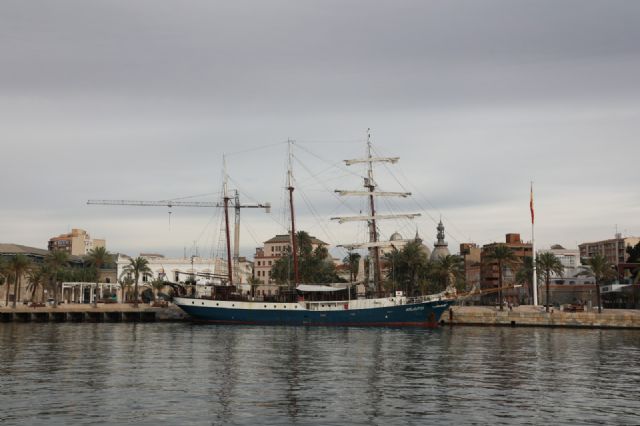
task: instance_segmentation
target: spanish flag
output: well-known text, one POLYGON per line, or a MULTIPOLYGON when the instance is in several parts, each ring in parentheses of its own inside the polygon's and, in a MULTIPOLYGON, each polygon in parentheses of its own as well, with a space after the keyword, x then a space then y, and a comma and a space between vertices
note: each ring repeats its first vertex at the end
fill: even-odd
POLYGON ((533 191, 533 187, 531 182, 530 197, 530 206, 531 218, 532 226, 534 223, 534 210, 533 191))

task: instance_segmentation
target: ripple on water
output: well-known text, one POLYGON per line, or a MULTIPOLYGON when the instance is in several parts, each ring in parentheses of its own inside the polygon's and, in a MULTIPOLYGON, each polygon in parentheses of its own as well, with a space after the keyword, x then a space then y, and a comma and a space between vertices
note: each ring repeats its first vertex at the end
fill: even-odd
POLYGON ((439 330, 277 327, 233 327, 178 324, 22 324, 0 324, 0 421, 9 424, 93 424, 97 423, 184 424, 284 424, 385 424, 392 423, 487 424, 564 424, 640 423, 637 385, 640 381, 640 332, 615 330, 564 330, 521 328, 444 328, 439 330))

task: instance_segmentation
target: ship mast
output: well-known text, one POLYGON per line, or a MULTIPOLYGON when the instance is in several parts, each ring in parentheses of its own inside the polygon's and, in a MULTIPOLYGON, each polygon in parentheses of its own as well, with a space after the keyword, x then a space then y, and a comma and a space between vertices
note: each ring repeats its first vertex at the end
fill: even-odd
POLYGON ((293 288, 295 288, 299 282, 298 257, 297 243, 295 223, 295 215, 293 197, 293 193, 294 189, 293 185, 292 164, 292 146, 293 142, 290 138, 288 141, 288 161, 287 184, 287 189, 289 193, 289 200, 291 223, 291 244, 293 256, 293 261, 294 277, 293 288))
POLYGON ((369 271, 371 280, 371 274, 373 274, 373 283, 378 297, 382 294, 381 289, 381 278, 380 247, 388 247, 392 244, 388 242, 380 242, 377 227, 377 220, 382 219, 389 219, 404 218, 411 219, 421 215, 416 213, 408 214, 378 215, 376 212, 375 197, 380 196, 392 196, 407 197, 412 194, 408 192, 388 192, 376 191, 376 183, 374 179, 373 168, 373 163, 390 163, 394 164, 400 159, 397 157, 374 157, 372 154, 372 147, 370 133, 370 129, 367 129, 367 137, 366 158, 362 159, 344 160, 347 166, 364 163, 367 163, 367 176, 364 180, 364 186, 367 191, 357 191, 337 190, 334 192, 344 196, 365 196, 369 198, 369 216, 335 217, 330 219, 340 221, 340 223, 351 221, 368 221, 369 231, 369 242, 363 244, 341 245, 348 249, 361 248, 365 248, 369 249, 370 266, 369 271))
POLYGON ((223 182, 223 193, 224 209, 225 225, 226 247, 227 255, 228 281, 228 285, 233 286, 232 256, 231 255, 230 230, 229 215, 228 209, 231 198, 229 197, 228 188, 228 177, 226 163, 226 159, 227 158, 223 157, 223 171, 224 175, 223 182))
MULTIPOLYGON (((371 220, 369 222, 370 242, 374 243, 378 242, 378 236, 376 222, 375 200, 374 196, 375 188, 375 182, 373 178, 373 164, 371 150, 370 129, 367 129, 367 179, 365 179, 365 186, 370 193, 369 198, 371 220)), ((380 250, 378 246, 370 247, 370 255, 373 254, 374 265, 370 264, 370 272, 373 266, 374 276, 374 280, 373 280, 376 290, 376 296, 379 297, 381 293, 380 283, 381 279, 380 250)))

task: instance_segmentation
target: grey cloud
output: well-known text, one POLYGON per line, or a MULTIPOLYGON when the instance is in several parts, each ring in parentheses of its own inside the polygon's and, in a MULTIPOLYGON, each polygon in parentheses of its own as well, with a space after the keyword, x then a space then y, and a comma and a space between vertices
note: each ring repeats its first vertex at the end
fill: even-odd
MULTIPOLYGON (((176 228, 168 233, 166 211, 104 209, 83 205, 88 198, 162 199, 220 191, 222 154, 227 153, 230 173, 250 198, 283 206, 285 139, 292 137, 330 163, 363 153, 364 128, 373 127, 374 142, 382 154, 402 156, 400 182, 418 195, 418 201, 434 218, 443 213, 455 238, 494 241, 509 231, 528 232, 528 183, 535 179, 543 219, 540 241, 573 244, 576 240, 600 238, 616 222, 624 229, 637 229, 638 190, 637 169, 640 98, 637 76, 640 72, 640 3, 633 1, 404 1, 383 3, 364 1, 175 2, 131 1, 5 1, 0 4, 0 176, 0 199, 6 200, 1 211, 0 241, 40 242, 70 226, 90 226, 121 250, 181 250, 199 236, 211 213, 195 211, 175 212, 176 228), (305 140, 348 142, 304 144, 305 140)), ((336 187, 358 187, 360 180, 300 150, 295 153, 323 183, 296 164, 296 176, 320 217, 360 209, 356 201, 347 209, 322 191, 336 187)), ((243 252, 283 228, 273 219, 247 214, 247 226, 255 236, 243 233, 243 252)), ((322 229, 299 197, 300 223, 321 236, 322 229)), ((427 239, 433 239, 432 219, 426 216, 417 223, 427 239)), ((381 172, 380 184, 395 189, 398 182, 381 172)), ((384 227, 387 234, 396 226, 409 233, 413 226, 401 223, 384 227)), ((415 203, 395 204, 397 210, 415 210, 415 203)), ((333 234, 353 235, 336 229, 333 234)))

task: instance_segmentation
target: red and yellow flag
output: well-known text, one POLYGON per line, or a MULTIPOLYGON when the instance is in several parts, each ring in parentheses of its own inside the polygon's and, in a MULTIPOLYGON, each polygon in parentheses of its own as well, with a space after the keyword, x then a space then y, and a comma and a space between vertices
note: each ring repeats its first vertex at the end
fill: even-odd
POLYGON ((534 223, 534 209, 533 192, 533 188, 531 183, 530 196, 530 203, 531 221, 533 225, 534 223))

